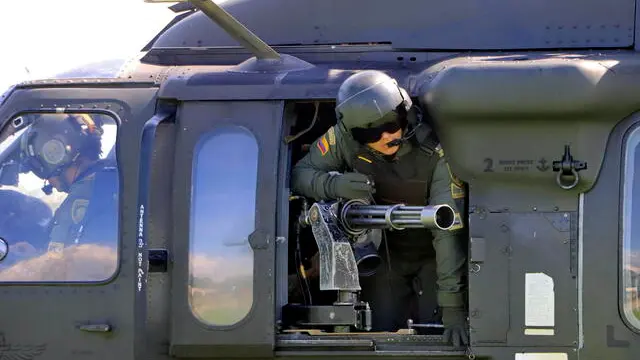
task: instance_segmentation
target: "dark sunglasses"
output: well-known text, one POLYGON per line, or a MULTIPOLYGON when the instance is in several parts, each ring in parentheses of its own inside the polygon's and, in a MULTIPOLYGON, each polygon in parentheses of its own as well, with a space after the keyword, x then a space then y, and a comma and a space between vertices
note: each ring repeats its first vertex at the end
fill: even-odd
POLYGON ((353 136, 355 140, 362 144, 374 143, 380 140, 384 132, 390 133, 394 133, 402 129, 402 128, 399 122, 395 120, 393 120, 384 123, 378 126, 369 128, 353 128, 351 131, 353 136))

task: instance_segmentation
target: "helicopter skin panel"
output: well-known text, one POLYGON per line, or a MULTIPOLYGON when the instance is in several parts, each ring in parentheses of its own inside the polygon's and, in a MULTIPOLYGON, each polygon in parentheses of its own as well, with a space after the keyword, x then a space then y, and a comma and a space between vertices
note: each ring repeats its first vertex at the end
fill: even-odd
MULTIPOLYGON (((229 0, 219 4, 269 45, 309 45, 359 43, 390 43, 397 49, 471 50, 510 49, 581 48, 621 48, 634 44, 635 0, 563 0, 530 0, 514 2, 509 0, 482 2, 471 0, 444 1, 405 0, 400 3, 387 0, 342 1, 338 0, 317 1, 313 0, 229 0), (283 16, 286 11, 286 21, 276 21, 283 16)), ((230 37, 202 13, 198 12, 183 19, 156 39, 153 48, 187 47, 217 47, 238 46, 237 42, 230 37)))
POLYGON ((575 193, 590 190, 598 177, 609 133, 618 121, 640 107, 637 95, 640 91, 640 60, 631 53, 613 54, 608 55, 543 57, 481 58, 470 60, 453 60, 437 65, 424 72, 422 80, 417 80, 416 91, 432 113, 443 147, 447 149, 451 168, 459 177, 471 184, 489 182, 494 190, 496 182, 514 185, 513 190, 526 184, 534 185, 531 190, 515 197, 498 197, 486 193, 490 208, 517 207, 521 197, 531 196, 531 200, 538 203, 538 209, 575 209, 575 193), (553 161, 560 161, 565 153, 565 146, 569 146, 569 152, 575 159, 587 163, 586 168, 579 170, 579 181, 576 187, 566 191, 557 185, 558 171, 553 169, 553 161), (555 193, 554 197, 542 196, 547 190, 555 193), (550 199, 545 205, 539 201, 540 197, 550 199))

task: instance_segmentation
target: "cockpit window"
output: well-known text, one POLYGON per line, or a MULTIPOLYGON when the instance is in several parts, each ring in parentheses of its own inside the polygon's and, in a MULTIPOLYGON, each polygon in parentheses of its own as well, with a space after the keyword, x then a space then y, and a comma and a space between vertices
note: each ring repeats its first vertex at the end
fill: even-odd
MULTIPOLYGON (((88 113, 62 114, 42 113, 23 115, 29 120, 26 127, 0 141, 0 236, 9 246, 8 255, 0 261, 0 282, 96 282, 108 280, 115 272, 118 261, 118 170, 114 151, 118 124, 112 117, 100 114, 88 113)), ((9 127, 17 122, 12 120, 9 127)))
POLYGON ((9 155, 17 147, 20 136, 27 130, 24 128, 11 135, 4 141, 0 145, 0 159, 3 159, 9 155))
POLYGON ((640 128, 635 128, 628 138, 625 152, 624 173, 623 179, 624 183, 623 197, 624 201, 623 214, 623 300, 624 315, 631 325, 640 331, 640 212, 640 128))
POLYGON ((249 236, 255 231, 255 223, 258 159, 259 151, 256 139, 251 132, 240 126, 220 128, 205 136, 199 143, 194 154, 193 183, 191 201, 189 302, 193 313, 201 321, 207 324, 217 326, 227 326, 237 323, 247 315, 253 306, 253 288, 254 254, 249 242, 249 236))

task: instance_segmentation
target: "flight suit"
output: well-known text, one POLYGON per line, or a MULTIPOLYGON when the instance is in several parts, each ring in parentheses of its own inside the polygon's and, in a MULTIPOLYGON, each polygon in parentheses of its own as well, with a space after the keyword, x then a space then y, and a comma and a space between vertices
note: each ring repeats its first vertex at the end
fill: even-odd
POLYGON ((71 186, 65 199, 55 212, 50 230, 48 250, 51 257, 61 253, 65 247, 81 243, 86 243, 115 246, 117 239, 117 173, 114 167, 103 161, 99 161, 81 174, 71 186))
POLYGON ((457 226, 449 231, 419 229, 410 229, 399 231, 386 231, 386 238, 378 252, 383 261, 372 278, 361 278, 363 300, 370 301, 373 314, 373 330, 394 330, 406 326, 408 301, 414 292, 422 295, 417 297, 422 312, 416 322, 432 320, 431 310, 433 306, 428 296, 428 288, 434 288, 433 279, 428 278, 430 260, 435 252, 437 280, 437 304, 442 307, 462 307, 464 303, 464 288, 463 273, 466 259, 464 248, 465 244, 460 235, 462 215, 459 210, 465 194, 464 185, 452 175, 439 146, 432 150, 417 141, 415 136, 402 144, 396 154, 390 158, 356 142, 350 135, 342 133, 340 126, 333 126, 311 146, 309 153, 295 165, 292 175, 292 187, 294 192, 319 200, 337 198, 330 185, 331 172, 359 172, 370 176, 375 182, 374 200, 378 204, 390 204, 403 203, 407 205, 448 204, 457 212, 457 226), (389 250, 390 260, 386 255, 386 246, 389 250))

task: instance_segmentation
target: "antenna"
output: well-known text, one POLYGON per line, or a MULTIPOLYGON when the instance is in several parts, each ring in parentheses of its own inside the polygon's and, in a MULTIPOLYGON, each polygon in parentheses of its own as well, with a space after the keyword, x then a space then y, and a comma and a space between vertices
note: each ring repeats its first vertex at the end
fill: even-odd
POLYGON ((249 30, 241 23, 218 5, 211 0, 187 0, 192 4, 223 29, 223 30, 255 55, 257 59, 280 59, 280 54, 249 30))

